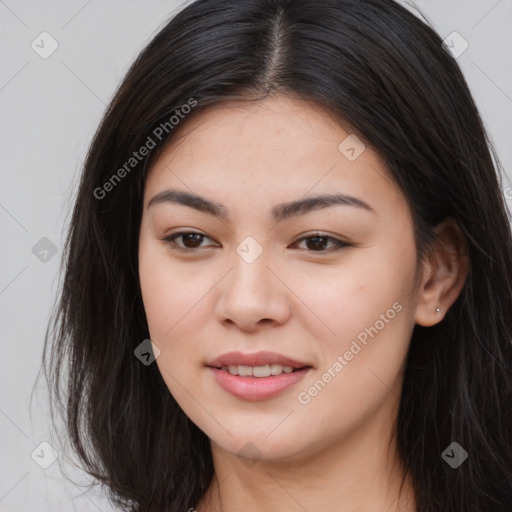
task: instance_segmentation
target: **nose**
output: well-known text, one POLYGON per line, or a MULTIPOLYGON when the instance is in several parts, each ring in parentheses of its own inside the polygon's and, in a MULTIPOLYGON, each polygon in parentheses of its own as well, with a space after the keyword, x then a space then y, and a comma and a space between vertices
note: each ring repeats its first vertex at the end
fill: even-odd
POLYGON ((287 279, 281 275, 277 266, 264 256, 265 252, 250 264, 236 254, 233 260, 233 268, 220 283, 220 293, 215 312, 217 319, 228 327, 235 328, 248 332, 252 332, 266 326, 273 327, 284 324, 291 315, 291 293, 289 289, 284 283, 287 279))

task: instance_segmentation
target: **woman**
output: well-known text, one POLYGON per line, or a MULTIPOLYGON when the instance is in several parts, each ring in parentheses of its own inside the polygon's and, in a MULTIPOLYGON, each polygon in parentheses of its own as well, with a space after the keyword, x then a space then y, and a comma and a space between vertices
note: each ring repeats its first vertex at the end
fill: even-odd
POLYGON ((392 0, 197 0, 175 16, 144 49, 128 72, 105 115, 88 153, 70 228, 64 286, 46 344, 44 361, 56 403, 65 404, 70 438, 87 471, 103 484, 115 504, 131 511, 342 510, 441 512, 506 512, 512 501, 512 239, 507 211, 482 122, 460 70, 434 31, 392 0))

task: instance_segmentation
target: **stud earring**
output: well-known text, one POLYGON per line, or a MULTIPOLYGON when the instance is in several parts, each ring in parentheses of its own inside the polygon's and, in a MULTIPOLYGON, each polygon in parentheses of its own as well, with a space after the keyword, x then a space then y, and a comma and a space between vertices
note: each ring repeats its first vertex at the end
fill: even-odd
POLYGON ((436 310, 436 312, 440 312, 441 311, 439 307, 437 307, 436 310))

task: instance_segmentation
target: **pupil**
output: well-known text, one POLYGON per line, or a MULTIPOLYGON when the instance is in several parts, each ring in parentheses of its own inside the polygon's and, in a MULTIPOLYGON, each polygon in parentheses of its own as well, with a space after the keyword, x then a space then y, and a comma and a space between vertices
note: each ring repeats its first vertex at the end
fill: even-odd
POLYGON ((192 247, 196 247, 200 246, 201 238, 202 240, 202 235, 195 233, 189 233, 185 235, 184 236, 183 240, 185 246, 189 247, 191 246, 185 242, 188 240, 190 241, 190 237, 197 237, 194 239, 192 239, 192 247))
POLYGON ((327 242, 326 237, 318 236, 313 236, 308 239, 307 244, 309 249, 313 249, 315 250, 320 249, 324 249, 327 242), (313 247, 310 246, 313 245, 313 247))

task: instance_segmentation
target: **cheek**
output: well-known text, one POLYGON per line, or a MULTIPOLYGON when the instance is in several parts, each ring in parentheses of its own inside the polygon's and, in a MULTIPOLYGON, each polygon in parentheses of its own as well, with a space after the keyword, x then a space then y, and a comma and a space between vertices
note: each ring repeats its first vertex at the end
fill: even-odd
POLYGON ((139 274, 142 296, 149 329, 152 341, 162 350, 176 332, 183 328, 201 297, 207 293, 207 283, 203 283, 194 278, 177 263, 171 260, 163 249, 150 242, 145 244, 142 239, 139 251, 139 274))
POLYGON ((311 316, 313 322, 318 323, 317 336, 335 344, 337 349, 341 349, 361 332, 377 323, 377 328, 388 327, 395 320, 399 308, 402 318, 414 298, 411 292, 414 284, 415 258, 415 251, 388 251, 377 248, 364 251, 355 251, 351 257, 346 259, 342 265, 303 274, 294 288, 310 311, 316 313, 316 317, 311 316))
POLYGON ((407 303, 408 297, 402 292, 406 287, 403 282, 398 282, 393 277, 393 272, 363 279, 361 275, 339 279, 340 285, 329 290, 329 296, 318 294, 316 303, 312 307, 322 312, 322 317, 335 333, 317 340, 318 352, 321 356, 319 367, 314 376, 304 381, 298 390, 297 399, 299 410, 303 412, 301 427, 306 431, 315 431, 318 417, 323 417, 325 439, 333 439, 341 432, 348 432, 356 428, 388 399, 391 393, 398 395, 400 391, 394 386, 401 380, 401 370, 406 357, 413 326, 411 309, 407 303))
POLYGON ((347 415, 353 419, 354 415, 362 417, 381 402, 399 377, 407 352, 413 327, 415 296, 412 292, 416 266, 416 254, 413 239, 403 239, 398 250, 396 242, 360 251, 354 251, 353 257, 347 259, 344 265, 335 269, 321 281, 322 287, 314 286, 315 280, 306 281, 302 292, 309 297, 308 304, 312 310, 318 311, 323 323, 330 328, 317 333, 319 351, 322 355, 318 374, 300 387, 303 394, 298 401, 302 404, 308 402, 314 408, 326 409, 336 425, 348 421, 347 415), (328 407, 333 402, 344 406, 340 409, 328 407))
POLYGON ((207 292, 206 285, 194 280, 191 276, 162 253, 159 248, 141 246, 139 253, 139 273, 142 296, 148 325, 150 340, 161 350, 155 362, 169 391, 188 414, 194 414, 190 409, 190 397, 184 390, 182 383, 188 382, 187 387, 190 388, 191 364, 197 362, 200 346, 194 335, 194 330, 199 329, 198 315, 204 314, 205 302, 200 300, 207 292))

